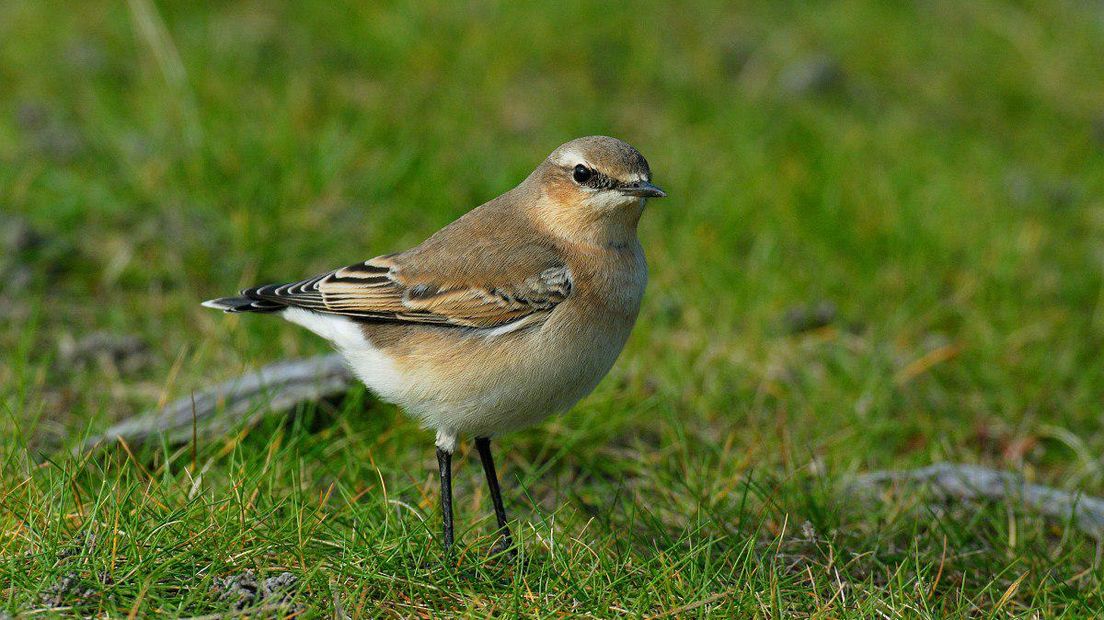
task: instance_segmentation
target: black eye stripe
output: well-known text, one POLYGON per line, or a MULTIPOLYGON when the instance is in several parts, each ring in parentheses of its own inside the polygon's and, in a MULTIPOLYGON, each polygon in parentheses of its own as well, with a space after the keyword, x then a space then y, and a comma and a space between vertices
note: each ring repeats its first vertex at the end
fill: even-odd
POLYGON ((633 180, 623 181, 610 176, 595 168, 581 163, 573 166, 561 164, 560 169, 577 185, 595 190, 608 190, 631 186, 641 181, 648 182, 648 175, 634 175, 633 180))
POLYGON ((586 167, 582 163, 575 166, 567 169, 568 173, 575 182, 581 185, 594 189, 614 189, 625 184, 595 169, 586 167))
POLYGON ((620 184, 615 180, 600 172, 595 171, 595 172, 585 185, 597 189, 611 189, 616 187, 620 184))

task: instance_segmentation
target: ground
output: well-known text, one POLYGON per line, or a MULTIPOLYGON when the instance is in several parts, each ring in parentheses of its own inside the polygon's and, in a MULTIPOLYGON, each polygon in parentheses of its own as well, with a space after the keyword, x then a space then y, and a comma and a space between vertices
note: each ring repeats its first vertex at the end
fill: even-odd
POLYGON ((1060 519, 1043 518, 1012 502, 958 502, 903 488, 860 499, 846 489, 857 473, 951 461, 988 465, 1071 491, 1104 495, 1104 86, 1104 6, 1088 2, 922 2, 594 4, 243 2, 13 2, 0 5, 0 491, 0 613, 177 616, 260 608, 269 615, 359 616, 980 617, 1087 617, 1104 607, 1098 542, 1060 519), (432 436, 365 393, 185 444, 115 445, 95 454, 72 454, 72 446, 110 423, 270 361, 325 352, 324 342, 270 317, 226 317, 197 304, 249 284, 294 279, 412 245, 468 209, 512 187, 556 145, 595 132, 621 137, 641 149, 669 198, 649 206, 640 230, 652 276, 637 329, 615 368, 594 394, 567 414, 495 442, 507 502, 522 551, 517 566, 483 559, 493 540, 493 517, 473 449, 464 444, 455 465, 459 552, 453 567, 441 557, 432 436))

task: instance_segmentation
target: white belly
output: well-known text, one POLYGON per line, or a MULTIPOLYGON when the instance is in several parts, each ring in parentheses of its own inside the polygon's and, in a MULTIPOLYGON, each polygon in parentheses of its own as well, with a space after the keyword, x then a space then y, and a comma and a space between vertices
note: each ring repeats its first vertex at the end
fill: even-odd
POLYGON ((543 325, 515 333, 471 332, 463 336, 451 335, 416 345, 397 360, 369 343, 358 324, 344 317, 291 308, 282 313, 284 317, 333 342, 346 358, 355 374, 379 397, 399 405, 430 428, 454 442, 456 433, 485 436, 518 429, 538 422, 550 414, 566 410, 591 392, 612 366, 627 339, 632 324, 581 326, 551 318, 543 325))

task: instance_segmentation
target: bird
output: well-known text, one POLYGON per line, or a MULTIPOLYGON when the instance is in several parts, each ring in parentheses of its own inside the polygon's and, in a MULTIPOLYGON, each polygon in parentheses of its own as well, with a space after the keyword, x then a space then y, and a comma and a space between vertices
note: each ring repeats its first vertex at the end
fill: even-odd
POLYGON ((491 451, 491 438, 538 423, 550 415, 568 410, 593 390, 617 360, 638 317, 649 273, 637 227, 648 200, 667 196, 653 181, 648 162, 634 146, 606 135, 576 138, 559 146, 514 188, 462 215, 418 245, 400 253, 382 255, 298 281, 247 288, 238 295, 205 301, 202 305, 230 313, 276 314, 330 341, 344 357, 352 372, 382 400, 394 403, 434 433, 439 473, 443 547, 447 556, 454 545, 452 498, 452 457, 461 436, 473 437, 490 493, 498 529, 492 554, 515 552, 491 451))

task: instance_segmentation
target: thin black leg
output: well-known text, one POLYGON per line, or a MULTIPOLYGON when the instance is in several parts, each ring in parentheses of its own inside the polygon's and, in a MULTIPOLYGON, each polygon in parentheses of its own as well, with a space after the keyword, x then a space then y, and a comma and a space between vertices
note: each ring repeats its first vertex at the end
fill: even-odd
POLYGON ((513 544, 502 499, 497 475, 490 447, 490 439, 486 437, 477 437, 475 441, 486 477, 494 508, 501 538, 499 543, 493 548, 492 553, 507 551, 510 558, 514 556, 513 544))
POLYGON ((450 553, 454 540, 453 513, 452 504, 451 453, 438 447, 436 453, 440 471, 441 493, 441 508, 443 520, 443 539, 446 555, 450 553))

